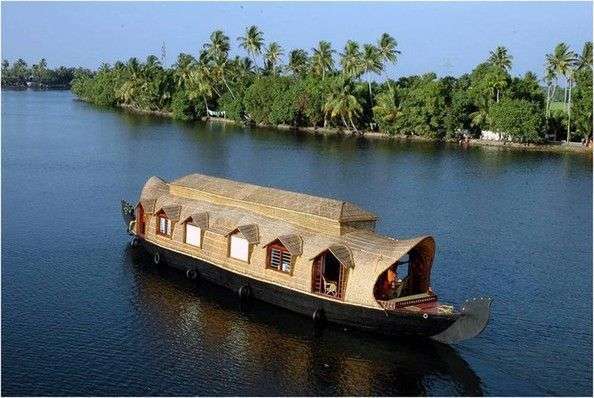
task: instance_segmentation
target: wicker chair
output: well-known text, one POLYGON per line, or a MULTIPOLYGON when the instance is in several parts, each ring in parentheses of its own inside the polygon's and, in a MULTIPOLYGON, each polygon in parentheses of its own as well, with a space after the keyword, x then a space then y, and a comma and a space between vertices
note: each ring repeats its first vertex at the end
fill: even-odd
POLYGON ((337 286, 336 282, 328 282, 322 274, 322 279, 324 286, 324 293, 331 296, 336 296, 337 294, 337 286))

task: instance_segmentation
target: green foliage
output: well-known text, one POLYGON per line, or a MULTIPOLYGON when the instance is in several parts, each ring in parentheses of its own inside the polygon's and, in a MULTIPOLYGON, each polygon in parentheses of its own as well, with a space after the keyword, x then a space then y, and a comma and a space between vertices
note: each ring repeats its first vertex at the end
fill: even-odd
POLYGON ((245 111, 254 122, 269 125, 288 124, 292 124, 295 118, 295 109, 293 105, 295 101, 294 90, 291 89, 292 81, 289 77, 264 76, 257 79, 254 82, 246 91, 244 101, 245 111))
POLYGON ((55 69, 48 68, 46 60, 43 57, 38 63, 29 67, 24 60, 19 59, 12 64, 7 60, 3 60, 2 65, 2 71, 1 86, 4 88, 25 88, 29 85, 36 88, 70 88, 76 73, 81 74, 81 73, 90 74, 90 71, 82 68, 68 68, 61 66, 55 69))
POLYGON ((489 114, 492 122, 492 126, 496 131, 509 136, 513 141, 526 142, 536 142, 543 139, 543 131, 544 117, 542 111, 537 104, 524 100, 510 99, 506 98, 497 103, 493 104, 489 110, 489 114))
POLYGON ((219 110, 225 111, 226 118, 231 119, 236 121, 240 121, 244 120, 245 111, 243 104, 243 98, 238 97, 234 98, 229 92, 223 94, 220 98, 218 102, 219 106, 219 110))
POLYGON ((387 90, 379 93, 376 97, 376 104, 373 109, 377 122, 381 130, 386 132, 389 134, 393 134, 397 133, 397 120, 402 116, 401 99, 401 90, 394 86, 390 85, 387 90))
POLYGON ((510 85, 510 75, 503 69, 490 63, 484 63, 477 66, 472 72, 470 77, 471 83, 469 89, 469 94, 474 100, 477 105, 481 104, 486 98, 489 102, 496 101, 499 94, 510 85))
POLYGON ((400 105, 402 110, 401 117, 397 119, 394 126, 395 130, 405 134, 417 135, 435 138, 442 138, 445 134, 444 122, 446 107, 446 99, 444 87, 441 81, 437 78, 435 74, 431 73, 422 76, 418 76, 407 82, 407 87, 403 89, 400 105))
MULTIPOLYGON (((112 67, 104 65, 95 73, 80 71, 74 74, 72 90, 78 97, 95 104, 107 106, 127 105, 141 110, 170 111, 175 118, 185 120, 198 119, 209 109, 224 111, 227 118, 270 125, 288 124, 307 127, 338 126, 357 131, 365 127, 391 134, 404 134, 454 139, 463 131, 478 136, 483 129, 496 129, 515 141, 541 141, 545 130, 559 137, 569 119, 567 109, 571 109, 572 127, 582 136, 592 135, 592 68, 591 43, 587 43, 579 57, 564 43, 557 45, 553 53, 546 55, 545 88, 541 87, 538 77, 531 72, 515 77, 509 75, 513 59, 505 47, 498 47, 468 75, 439 78, 433 73, 417 76, 409 76, 379 84, 371 80, 372 76, 383 74, 387 63, 396 63, 399 53, 396 40, 385 32, 375 44, 348 41, 338 58, 338 70, 335 64, 335 51, 330 42, 322 40, 309 53, 301 49, 288 50, 287 65, 282 65, 283 51, 279 43, 272 41, 265 45, 263 32, 251 25, 237 41, 248 57, 236 56, 230 60, 231 40, 221 31, 214 31, 198 55, 180 54, 173 68, 164 68, 156 56, 149 56, 143 63, 134 58, 125 63, 119 62, 112 67), (571 106, 564 104, 568 86, 574 87, 571 106), (558 85, 560 76, 565 78, 564 88, 558 85), (547 121, 544 127, 542 120, 546 113, 547 121)), ((51 74, 44 60, 30 68, 22 59, 11 65, 3 61, 2 85, 9 81, 23 84, 30 78, 51 81, 51 74)), ((55 70, 55 76, 68 76, 68 69, 55 70)))
POLYGON ((506 93, 507 97, 518 99, 521 99, 538 104, 544 111, 545 97, 545 93, 539 83, 537 76, 533 72, 528 72, 522 77, 514 77, 511 81, 509 89, 506 93))
POLYGON ((295 109, 297 118, 304 126, 320 126, 324 119, 324 107, 325 101, 331 91, 335 78, 331 77, 323 80, 313 77, 308 77, 295 82, 294 87, 294 100, 293 105, 295 109))
POLYGON ((171 104, 171 111, 174 119, 188 121, 196 118, 195 109, 194 104, 189 99, 185 92, 180 90, 175 92, 172 99, 171 104))
MULTIPOLYGON (((583 138, 591 137, 593 130, 593 112, 592 114, 593 105, 592 92, 593 94, 592 79, 593 79, 591 67, 585 67, 576 73, 576 85, 574 93, 574 99, 572 105, 572 113, 577 131, 578 131, 583 138)), ((591 47, 590 49, 590 57, 591 55, 591 47)))

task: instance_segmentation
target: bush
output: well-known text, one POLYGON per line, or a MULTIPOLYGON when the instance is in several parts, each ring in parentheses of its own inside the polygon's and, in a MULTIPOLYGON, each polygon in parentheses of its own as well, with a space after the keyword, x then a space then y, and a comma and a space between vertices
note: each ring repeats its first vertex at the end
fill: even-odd
POLYGON ((177 90, 174 94, 172 98, 171 105, 171 111, 174 119, 187 121, 196 118, 196 115, 194 110, 194 106, 187 96, 186 92, 181 90, 177 90))
POLYGON ((296 112, 294 106, 294 91, 291 86, 291 79, 286 77, 267 76, 256 79, 252 85, 246 91, 244 101, 245 111, 254 122, 270 125, 287 124, 291 124, 295 121, 296 112))
POLYGON ((225 117, 237 121, 242 121, 244 116, 244 111, 243 100, 238 95, 235 99, 229 92, 225 92, 219 99, 218 104, 218 109, 225 112, 225 117))
POLYGON ((323 108, 327 97, 331 90, 331 82, 332 78, 327 78, 323 81, 318 78, 308 77, 297 81, 294 86, 294 100, 293 105, 297 114, 296 116, 300 125, 312 126, 314 127, 320 125, 324 119, 324 115, 323 108))
POLYGON ((588 68, 584 68, 576 73, 576 85, 572 105, 572 119, 574 119, 576 128, 577 130, 583 138, 587 138, 592 135, 593 129, 593 114, 592 110, 593 105, 592 88, 592 69, 588 68))
POLYGON ((509 99, 505 98, 491 106, 489 113, 493 127, 496 131, 509 136, 513 141, 526 142, 538 142, 543 140, 544 136, 544 132, 543 125, 544 119, 540 108, 537 104, 523 100, 509 99))

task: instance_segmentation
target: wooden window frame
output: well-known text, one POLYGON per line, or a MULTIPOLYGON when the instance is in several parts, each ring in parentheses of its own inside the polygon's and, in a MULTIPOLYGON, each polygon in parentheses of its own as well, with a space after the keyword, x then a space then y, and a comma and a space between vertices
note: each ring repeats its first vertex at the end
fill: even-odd
POLYGON ((325 257, 332 252, 326 251, 315 258, 312 262, 312 275, 311 292, 323 297, 328 297, 336 300, 343 301, 345 300, 346 291, 349 272, 349 268, 345 266, 336 259, 339 263, 339 277, 337 282, 337 295, 334 296, 315 289, 315 285, 319 284, 323 284, 322 277, 322 268, 325 267, 325 257))
POLYGON ((164 212, 160 212, 156 214, 157 223, 156 224, 156 234, 163 237, 172 238, 173 232, 174 222, 170 219, 168 218, 164 212), (161 222, 161 219, 164 219, 169 223, 170 227, 171 234, 169 234, 161 232, 160 226, 161 222))
POLYGON ((270 269, 283 274, 292 276, 294 271, 296 257, 289 252, 286 247, 279 242, 275 242, 267 246, 266 265, 266 269, 270 269), (271 265, 272 260, 271 255, 273 249, 281 252, 281 267, 282 265, 282 257, 283 253, 289 254, 290 258, 290 271, 285 271, 281 268, 277 268, 271 265))

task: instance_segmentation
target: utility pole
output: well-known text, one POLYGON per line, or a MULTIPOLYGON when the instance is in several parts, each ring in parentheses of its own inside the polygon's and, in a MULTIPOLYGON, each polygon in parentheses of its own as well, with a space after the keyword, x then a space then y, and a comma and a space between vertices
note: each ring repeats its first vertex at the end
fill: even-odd
POLYGON ((166 46, 164 41, 162 42, 161 53, 161 63, 163 67, 166 67, 166 46))

